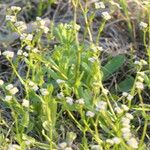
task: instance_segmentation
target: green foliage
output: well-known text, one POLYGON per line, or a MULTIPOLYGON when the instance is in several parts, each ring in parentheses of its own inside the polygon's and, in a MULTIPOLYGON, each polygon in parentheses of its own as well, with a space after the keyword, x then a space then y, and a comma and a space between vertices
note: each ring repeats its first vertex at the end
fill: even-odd
POLYGON ((110 61, 109 60, 105 66, 104 65, 102 69, 103 71, 103 80, 105 80, 111 75, 115 72, 119 70, 120 67, 124 64, 125 60, 125 55, 120 55, 113 57, 110 61))
MULTIPOLYGON (((131 73, 122 75, 120 70, 126 65, 126 61, 130 61, 133 56, 126 54, 119 55, 109 58, 105 51, 99 46, 99 39, 103 34, 105 24, 113 17, 109 13, 104 11, 103 3, 94 3, 96 8, 92 8, 92 13, 90 14, 90 8, 88 8, 89 3, 84 6, 80 0, 72 0, 70 4, 74 12, 74 20, 68 23, 59 23, 56 25, 52 20, 49 27, 46 26, 44 20, 37 18, 35 22, 36 29, 29 33, 22 29, 27 24, 18 21, 16 17, 21 8, 17 7, 11 7, 8 11, 6 18, 9 30, 18 34, 19 38, 17 47, 15 53, 8 50, 1 53, 5 57, 12 71, 9 77, 6 77, 7 82, 0 79, 0 99, 2 110, 2 114, 0 110, 0 149, 9 149, 15 147, 20 150, 33 149, 56 150, 56 149, 63 150, 75 148, 80 149, 120 150, 145 149, 149 137, 147 129, 150 119, 148 115, 150 108, 148 103, 149 95, 148 91, 150 87, 150 59, 148 42, 150 29, 149 25, 142 23, 143 41, 146 52, 148 57, 146 61, 142 59, 130 65, 133 69, 126 71, 131 73), (92 25, 94 24, 96 13, 98 7, 103 10, 100 18, 103 17, 102 21, 96 34, 92 33, 95 29, 92 25), (78 16, 77 17, 78 9, 80 9, 85 22, 85 27, 81 27, 77 24, 78 16), (115 75, 118 71, 121 77, 122 81, 118 80, 115 75), (81 31, 85 32, 82 40, 79 38, 81 31), (103 55, 105 56, 106 64, 102 66, 103 55), (110 81, 110 76, 113 76, 114 81, 110 81), (50 45, 55 41, 54 47, 50 45), (8 112, 8 116, 4 113, 8 112)), ((108 1, 109 5, 114 5, 110 8, 117 7, 109 12, 113 12, 119 8, 118 4, 120 3, 127 19, 129 30, 132 30, 127 2, 122 0, 117 3, 114 1, 108 1)), ((56 0, 48 0, 47 2, 40 0, 35 15, 42 16, 44 10, 53 4, 56 0)))
POLYGON ((127 76, 127 78, 119 83, 118 86, 118 90, 122 92, 126 92, 130 91, 133 86, 135 79, 131 76, 127 76))

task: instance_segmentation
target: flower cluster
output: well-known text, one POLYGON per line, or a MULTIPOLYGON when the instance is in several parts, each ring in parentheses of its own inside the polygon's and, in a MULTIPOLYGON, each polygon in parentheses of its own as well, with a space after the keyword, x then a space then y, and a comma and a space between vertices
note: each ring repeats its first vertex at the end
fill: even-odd
POLYGON ((6 15, 6 19, 5 17, 6 21, 16 22, 16 17, 12 15, 6 15))
POLYGON ((30 42, 28 41, 32 41, 33 37, 33 35, 32 34, 22 33, 20 37, 20 40, 26 41, 30 42))
POLYGON ((10 93, 10 94, 14 95, 19 91, 17 87, 13 87, 15 86, 12 84, 10 84, 5 87, 7 91, 8 90, 10 93))
POLYGON ((21 147, 19 145, 15 144, 10 144, 8 148, 8 150, 21 150, 21 147))
POLYGON ((76 100, 76 103, 80 105, 84 105, 85 102, 83 98, 79 98, 81 99, 76 100))
POLYGON ((134 63, 136 65, 140 66, 147 65, 147 62, 144 60, 142 59, 139 61, 136 60, 134 63))
POLYGON ((4 82, 1 78, 0 80, 0 85, 1 87, 4 83, 4 82))
POLYGON ((117 114, 122 114, 124 112, 128 111, 129 109, 127 105, 122 104, 121 107, 117 106, 116 106, 114 110, 115 110, 117 114))
POLYGON ((126 92, 124 92, 123 91, 122 96, 128 98, 126 99, 131 101, 133 98, 134 97, 130 94, 126 92))
POLYGON ((10 51, 4 51, 2 54, 2 55, 7 57, 8 58, 13 58, 14 56, 14 52, 10 51))
POLYGON ((99 101, 96 105, 96 111, 106 111, 107 107, 107 103, 104 101, 99 101))
POLYGON ((27 28, 27 24, 26 26, 25 22, 21 21, 16 21, 18 22, 14 23, 14 25, 17 29, 17 30, 21 31, 21 32, 26 30, 27 28))
POLYGON ((63 26, 66 27, 64 28, 68 30, 72 29, 76 29, 74 30, 79 31, 81 27, 79 26, 81 25, 75 24, 70 24, 72 23, 68 24, 66 22, 63 26))
POLYGON ((6 15, 6 21, 9 21, 13 23, 17 21, 16 17, 16 13, 17 13, 22 9, 20 8, 22 7, 12 6, 8 9, 9 13, 10 14, 6 15))
POLYGON ((135 84, 136 88, 140 90, 143 90, 144 88, 144 83, 143 85, 145 73, 143 72, 138 72, 137 75, 137 80, 135 84))
POLYGON ((39 89, 36 83, 35 83, 31 81, 29 81, 29 86, 30 86, 32 90, 37 91, 39 89))
POLYGON ((23 52, 23 50, 19 49, 17 52, 18 57, 19 56, 23 56, 28 57, 28 53, 27 52, 23 52))
POLYGON ((28 109, 29 105, 29 100, 23 99, 22 104, 22 106, 27 107, 28 109))
POLYGON ((115 137, 111 139, 107 139, 106 142, 107 143, 111 145, 115 144, 119 144, 121 141, 122 140, 118 137, 115 137))
POLYGON ((111 18, 110 14, 107 12, 102 12, 102 16, 104 20, 110 20, 111 18))
POLYGON ((58 145, 60 150, 74 150, 69 146, 67 146, 69 145, 65 142, 63 142, 58 145))
POLYGON ((91 44, 91 46, 90 46, 93 51, 95 52, 99 51, 103 51, 103 47, 94 45, 95 44, 91 44))
POLYGON ((50 28, 46 27, 46 24, 44 20, 39 17, 36 17, 36 20, 38 28, 37 31, 38 31, 42 30, 46 35, 49 31, 49 29, 50 28))
POLYGON ((133 136, 130 129, 131 128, 130 123, 130 122, 133 118, 133 115, 129 114, 131 113, 126 113, 124 117, 121 119, 122 126, 121 133, 122 131, 122 136, 126 141, 129 146, 136 149, 137 147, 138 149, 138 142, 137 141, 133 136))
POLYGON ((87 111, 86 114, 87 117, 91 117, 91 118, 95 116, 95 113, 91 111, 87 111))
POLYGON ((44 88, 41 88, 40 91, 43 96, 45 96, 49 94, 48 90, 44 88))
POLYGON ((104 3, 102 2, 96 2, 94 3, 95 5, 95 9, 100 9, 100 8, 104 9, 105 7, 104 3))
POLYGON ((73 103, 74 101, 72 97, 66 97, 66 101, 69 105, 73 105, 73 103))
POLYGON ((141 30, 145 30, 148 26, 148 24, 144 22, 140 22, 139 26, 141 30))
POLYGON ((57 94, 57 98, 60 99, 64 98, 64 96, 63 92, 61 92, 57 94))
POLYGON ((63 83, 65 83, 65 81, 61 79, 57 79, 56 81, 59 85, 63 83))

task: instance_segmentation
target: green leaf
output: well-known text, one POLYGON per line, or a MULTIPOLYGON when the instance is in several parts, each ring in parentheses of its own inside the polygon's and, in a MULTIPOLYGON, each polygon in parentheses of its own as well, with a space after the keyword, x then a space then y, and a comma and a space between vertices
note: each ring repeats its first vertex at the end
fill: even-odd
POLYGON ((134 82, 134 78, 132 76, 128 76, 126 79, 119 83, 118 88, 119 91, 124 92, 128 92, 133 86, 134 82))
POLYGON ((105 80, 115 72, 124 64, 125 60, 125 55, 119 55, 114 57, 108 62, 107 63, 103 68, 102 66, 103 76, 103 80, 105 80))

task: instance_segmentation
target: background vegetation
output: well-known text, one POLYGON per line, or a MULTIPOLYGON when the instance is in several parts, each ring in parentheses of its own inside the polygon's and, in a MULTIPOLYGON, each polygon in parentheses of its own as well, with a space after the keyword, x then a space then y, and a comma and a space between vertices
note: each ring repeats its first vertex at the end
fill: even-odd
POLYGON ((150 149, 150 49, 150 4, 149 0, 105 0, 101 1, 97 0, 0 0, 0 150, 28 150, 32 149, 51 150, 130 150, 136 149, 141 150, 146 150, 150 149))

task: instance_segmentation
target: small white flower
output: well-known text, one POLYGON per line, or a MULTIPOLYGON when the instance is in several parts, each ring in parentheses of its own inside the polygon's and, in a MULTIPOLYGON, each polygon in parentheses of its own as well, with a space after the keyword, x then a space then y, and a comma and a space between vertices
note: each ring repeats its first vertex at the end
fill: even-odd
POLYGON ((136 139, 132 137, 133 138, 130 138, 127 142, 128 145, 133 148, 136 149, 138 148, 138 143, 136 139))
POLYGON ((117 108, 116 106, 114 110, 119 114, 123 113, 123 110, 119 107, 117 105, 117 108))
POLYGON ((137 79, 138 81, 143 82, 144 80, 144 78, 140 76, 138 76, 137 79))
POLYGON ((95 9, 98 9, 103 8, 104 10, 105 6, 103 2, 95 2, 95 9))
POLYGON ((32 52, 36 53, 40 51, 36 48, 34 48, 33 47, 32 52))
POLYGON ((36 17, 36 21, 41 21, 42 20, 41 17, 36 17))
POLYGON ((43 88, 41 89, 40 90, 41 94, 45 96, 49 94, 48 90, 43 88))
MULTIPOLYGON (((73 25, 71 24, 64 24, 65 29, 69 30, 73 28, 73 25)), ((63 24, 62 23, 62 25, 63 25, 63 24)))
POLYGON ((39 88, 38 87, 34 82, 30 81, 29 82, 29 86, 31 86, 31 88, 35 91, 37 91, 39 88))
POLYGON ((130 128, 125 127, 121 129, 122 133, 130 133, 130 128))
POLYGON ((55 81, 59 84, 65 83, 65 81, 60 79, 58 79, 55 81))
POLYGON ((25 24, 23 21, 17 21, 14 25, 17 27, 21 26, 25 24))
POLYGON ((122 96, 127 97, 129 94, 130 93, 124 92, 123 91, 122 96))
POLYGON ((137 74, 143 77, 145 76, 145 72, 137 72, 137 74))
POLYGON ((121 106, 124 111, 128 111, 129 109, 130 108, 126 105, 122 104, 121 106))
POLYGON ((125 133, 123 133, 122 136, 123 138, 127 140, 127 139, 131 138, 132 134, 129 132, 125 133))
POLYGON ((66 97, 66 101, 69 105, 73 105, 73 98, 71 97, 66 97))
POLYGON ((32 143, 28 140, 24 142, 26 143, 25 144, 28 146, 32 143))
POLYGON ((133 96, 129 94, 128 94, 127 98, 128 100, 132 100, 133 98, 133 96))
POLYGON ((30 81, 29 82, 29 86, 34 86, 36 84, 34 82, 30 81))
POLYGON ((29 45, 24 48, 29 51, 30 49, 31 51, 31 45, 30 47, 29 45))
POLYGON ((42 19, 37 22, 40 24, 40 28, 45 26, 45 20, 42 19))
POLYGON ((134 64, 137 65, 141 65, 141 62, 139 61, 135 61, 134 64))
POLYGON ((23 52, 23 54, 22 55, 26 57, 28 57, 28 53, 27 52, 23 52))
POLYGON ((102 12, 102 17, 106 20, 110 20, 111 18, 110 14, 107 12, 102 12))
POLYGON ((79 26, 81 25, 75 24, 75 30, 79 31, 81 27, 79 26))
POLYGON ((1 87, 4 83, 4 81, 0 79, 0 85, 1 87))
POLYGON ((70 147, 67 147, 63 150, 74 150, 70 147))
POLYGON ((33 85, 35 86, 32 86, 32 88, 35 92, 36 91, 39 89, 37 85, 33 85))
POLYGON ((27 107, 28 109, 29 105, 29 100, 23 99, 22 104, 22 106, 27 107))
POLYGON ((130 119, 126 117, 123 117, 121 120, 123 126, 126 127, 130 127, 130 119))
POLYGON ((27 29, 27 25, 22 21, 17 21, 14 25, 19 29, 17 30, 23 31, 27 29))
POLYGON ((67 144, 66 142, 63 142, 59 144, 59 148, 63 149, 66 148, 67 144))
POLYGON ((64 98, 64 94, 61 92, 57 94, 57 98, 60 99, 64 98))
POLYGON ((26 38, 26 40, 31 41, 32 41, 33 37, 33 35, 32 34, 28 34, 26 38))
POLYGON ((142 65, 147 65, 147 62, 145 60, 141 59, 140 61, 142 65))
POLYGON ((109 90, 108 90, 104 88, 105 89, 102 89, 103 94, 107 95, 109 92, 109 90))
POLYGON ((135 83, 137 89, 142 90, 144 89, 144 84, 143 83, 138 81, 138 82, 135 83))
POLYGON ((21 7, 15 6, 11 6, 10 10, 11 9, 13 11, 20 11, 21 9, 21 7))
POLYGON ((16 22, 14 21, 16 21, 16 17, 15 16, 7 15, 6 16, 6 21, 16 22))
POLYGON ((98 145, 91 145, 91 150, 100 150, 100 146, 98 145))
POLYGON ((111 145, 115 144, 113 143, 115 142, 111 139, 107 139, 106 142, 107 143, 111 145))
POLYGON ((41 17, 36 17, 36 21, 41 21, 42 20, 41 17))
POLYGON ((9 90, 13 88, 14 87, 13 84, 10 84, 5 87, 7 91, 8 90, 9 90))
POLYGON ((40 28, 42 29, 45 34, 47 34, 49 32, 49 28, 45 26, 41 26, 40 28))
POLYGON ((17 53, 17 55, 22 55, 23 53, 23 52, 20 48, 17 53))
POLYGON ((5 101, 9 101, 12 100, 12 96, 6 95, 5 97, 5 101))
POLYGON ((14 95, 19 91, 17 87, 13 87, 13 88, 9 90, 12 95, 14 95))
POLYGON ((86 114, 86 116, 90 117, 94 117, 95 113, 91 111, 87 111, 86 114))
POLYGON ((19 145, 15 144, 10 144, 7 150, 21 150, 21 147, 19 145))
POLYGON ((22 33, 20 37, 20 40, 25 40, 25 39, 27 35, 26 33, 22 33))
POLYGON ((99 111, 105 111, 107 108, 107 103, 105 101, 101 101, 97 103, 96 106, 96 110, 99 111))
POLYGON ((144 22, 140 22, 139 26, 141 30, 146 29, 148 26, 148 24, 144 22))
POLYGON ((125 114, 125 115, 128 119, 132 120, 134 118, 132 114, 128 113, 125 114))
POLYGON ((79 98, 81 99, 76 100, 76 104, 77 103, 81 105, 85 105, 83 104, 85 103, 83 98, 79 98))
POLYGON ((2 53, 3 55, 9 58, 13 58, 14 56, 14 52, 10 51, 6 51, 2 53))
POLYGON ((101 51, 102 52, 103 51, 103 47, 94 45, 95 44, 91 44, 91 48, 94 52, 101 51))
POLYGON ((90 62, 94 63, 97 59, 98 58, 92 57, 88 59, 90 62))
POLYGON ((119 144, 121 141, 121 139, 117 137, 115 137, 112 139, 115 144, 119 144))

